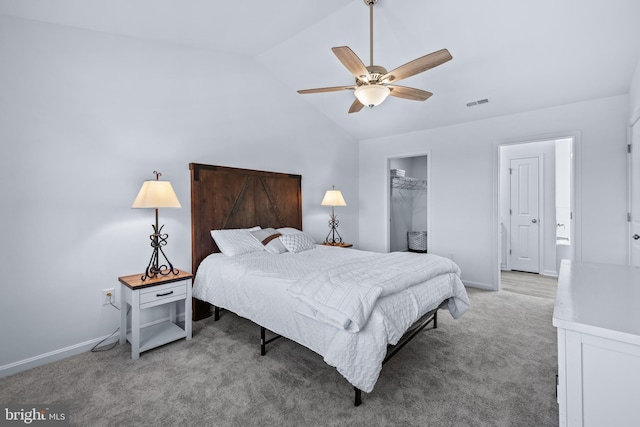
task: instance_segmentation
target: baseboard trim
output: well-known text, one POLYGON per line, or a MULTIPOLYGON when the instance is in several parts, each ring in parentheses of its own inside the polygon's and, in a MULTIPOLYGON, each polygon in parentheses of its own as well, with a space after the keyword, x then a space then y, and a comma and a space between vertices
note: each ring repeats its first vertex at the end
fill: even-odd
MULTIPOLYGON (((547 270, 543 270, 542 272, 538 273, 529 273, 532 274, 538 274, 541 276, 545 276, 556 277, 556 279, 559 275, 557 271, 547 270)), ((519 272, 518 270, 514 270, 503 268, 501 268, 501 272, 510 272, 512 271, 519 272)), ((528 273, 530 272, 522 271, 520 272, 524 273, 528 273)))
MULTIPOLYGON (((53 362, 88 351, 101 341, 107 339, 111 335, 107 335, 102 337, 87 341, 49 352, 26 359, 11 363, 0 367, 0 378, 15 374, 24 371, 53 362)), ((113 340, 108 340, 104 343, 113 342, 120 338, 114 335, 113 340)))
MULTIPOLYGON (((59 349, 2 366, 0 366, 0 378, 6 377, 17 373, 41 366, 79 354, 91 350, 96 344, 102 343, 101 347, 119 341, 120 333, 118 332, 83 342, 59 349)), ((169 320, 167 317, 147 323, 141 326, 141 328, 169 320)), ((177 321, 184 321, 184 312, 177 315, 177 321)))
POLYGON ((489 284, 471 281, 465 280, 463 280, 463 284, 466 286, 490 291, 494 291, 495 290, 493 286, 489 284))

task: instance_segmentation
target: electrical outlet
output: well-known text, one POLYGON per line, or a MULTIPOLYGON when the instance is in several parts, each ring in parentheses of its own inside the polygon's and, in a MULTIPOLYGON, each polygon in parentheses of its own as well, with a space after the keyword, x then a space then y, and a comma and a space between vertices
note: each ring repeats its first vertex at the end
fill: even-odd
POLYGON ((113 288, 109 288, 107 289, 103 289, 101 295, 102 306, 103 305, 109 305, 115 301, 115 289, 113 288))

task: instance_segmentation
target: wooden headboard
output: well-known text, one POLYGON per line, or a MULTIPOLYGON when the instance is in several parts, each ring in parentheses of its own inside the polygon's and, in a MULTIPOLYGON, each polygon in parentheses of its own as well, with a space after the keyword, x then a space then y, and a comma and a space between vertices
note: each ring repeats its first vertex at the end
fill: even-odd
MULTIPOLYGON (((192 272, 195 274, 201 261, 210 254, 219 251, 210 234, 211 229, 247 228, 258 225, 264 228, 294 227, 302 230, 301 193, 301 176, 283 173, 261 171, 191 163, 189 167, 191 172, 191 216, 192 238, 192 272)), ((195 321, 210 315, 210 305, 194 298, 193 315, 195 321)))

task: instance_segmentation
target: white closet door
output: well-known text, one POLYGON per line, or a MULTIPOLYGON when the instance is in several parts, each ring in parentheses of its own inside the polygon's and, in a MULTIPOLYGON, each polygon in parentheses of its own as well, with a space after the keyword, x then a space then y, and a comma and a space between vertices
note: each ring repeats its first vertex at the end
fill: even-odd
POLYGON ((631 171, 630 175, 631 205, 630 249, 631 253, 630 260, 633 266, 640 266, 640 119, 631 127, 631 171))

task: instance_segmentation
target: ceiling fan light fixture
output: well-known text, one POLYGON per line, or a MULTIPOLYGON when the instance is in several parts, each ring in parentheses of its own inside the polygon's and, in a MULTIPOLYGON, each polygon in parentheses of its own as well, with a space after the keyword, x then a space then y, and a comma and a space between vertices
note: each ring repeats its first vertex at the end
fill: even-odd
POLYGON ((385 100, 390 93, 390 89, 384 85, 378 84, 371 85, 363 85, 355 89, 355 95, 362 104, 371 108, 380 104, 385 100))

